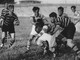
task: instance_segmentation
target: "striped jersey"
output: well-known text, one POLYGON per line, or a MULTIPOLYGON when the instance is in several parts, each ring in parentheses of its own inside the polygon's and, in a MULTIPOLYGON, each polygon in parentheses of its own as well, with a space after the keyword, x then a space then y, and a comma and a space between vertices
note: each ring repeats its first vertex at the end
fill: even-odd
POLYGON ((56 19, 58 20, 56 21, 59 26, 60 24, 60 27, 64 28, 68 26, 71 22, 70 18, 67 16, 60 16, 56 19))
POLYGON ((3 25, 10 26, 10 25, 14 25, 14 21, 15 21, 17 25, 19 22, 18 18, 15 13, 12 13, 12 15, 8 14, 4 15, 4 20, 3 18, 4 22, 3 20, 3 25))
POLYGON ((44 15, 40 14, 37 16, 32 16, 34 24, 35 23, 37 24, 35 25, 42 26, 44 25, 44 19, 45 19, 44 15))
POLYGON ((1 18, 4 18, 5 15, 8 14, 9 11, 7 9, 3 9, 1 13, 1 18))

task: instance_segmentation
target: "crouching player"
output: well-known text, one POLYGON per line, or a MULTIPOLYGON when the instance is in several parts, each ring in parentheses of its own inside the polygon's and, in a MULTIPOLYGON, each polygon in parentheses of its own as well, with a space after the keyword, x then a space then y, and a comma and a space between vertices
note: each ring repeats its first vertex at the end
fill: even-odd
POLYGON ((56 31, 53 35, 54 30, 56 26, 57 14, 54 12, 52 12, 49 16, 50 18, 50 22, 52 22, 46 25, 44 25, 42 30, 38 35, 36 39, 39 39, 37 41, 37 45, 42 46, 44 45, 45 46, 44 49, 44 54, 48 52, 47 51, 51 50, 49 51, 54 52, 55 50, 56 43, 55 39, 60 33, 60 31, 56 31))
MULTIPOLYGON (((66 37, 67 41, 66 39, 67 43, 67 45, 71 48, 78 54, 80 53, 80 51, 77 46, 73 43, 74 33, 75 35, 75 29, 76 31, 74 23, 70 21, 72 20, 68 19, 70 18, 68 17, 62 14, 64 14, 64 8, 62 7, 58 7, 58 12, 59 16, 57 20, 57 25, 54 31, 54 32, 59 28, 57 27, 62 27, 64 29, 58 36, 57 38, 56 36, 56 41, 60 41, 61 41, 63 37, 66 37)), ((59 43, 61 42, 57 42, 59 43)))
POLYGON ((43 25, 44 27, 45 22, 47 22, 47 21, 43 15, 39 13, 40 9, 39 7, 33 7, 32 12, 33 10, 34 16, 31 17, 32 21, 32 31, 31 31, 29 39, 27 45, 27 50, 29 50, 31 43, 31 42, 38 33, 40 33, 40 30, 41 32, 43 25))
POLYGON ((15 27, 13 26, 17 25, 18 26, 19 25, 19 21, 18 18, 14 12, 14 5, 9 5, 8 8, 8 13, 2 17, 5 17, 1 19, 3 19, 2 34, 2 42, 1 47, 5 46, 4 45, 5 38, 7 34, 8 31, 11 36, 11 41, 9 47, 10 47, 14 44, 15 40, 15 27))

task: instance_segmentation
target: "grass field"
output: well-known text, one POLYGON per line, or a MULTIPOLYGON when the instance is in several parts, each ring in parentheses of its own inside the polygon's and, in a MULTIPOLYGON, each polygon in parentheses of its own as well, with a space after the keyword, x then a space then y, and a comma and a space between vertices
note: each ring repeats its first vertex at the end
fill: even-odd
MULTIPOLYGON (((29 18, 21 17, 19 18, 20 22, 20 26, 17 26, 16 29, 16 41, 13 47, 14 48, 9 49, 11 48, 7 49, 8 44, 9 46, 10 40, 10 38, 5 44, 6 46, 4 48, 0 49, 0 60, 54 60, 53 57, 53 56, 54 55, 50 54, 44 56, 42 55, 43 49, 35 45, 32 45, 30 49, 30 51, 26 51, 27 41, 29 36, 30 30, 31 32, 31 28, 30 19, 29 18)), ((73 60, 73 56, 69 55, 70 56, 66 55, 66 57, 62 56, 63 57, 59 57, 59 60, 66 60, 64 59, 68 58, 68 60, 73 60)), ((77 42, 80 42, 80 34, 78 33, 76 33, 75 36, 74 40, 77 42)), ((0 30, 0 42, 1 40, 1 28, 0 30)))

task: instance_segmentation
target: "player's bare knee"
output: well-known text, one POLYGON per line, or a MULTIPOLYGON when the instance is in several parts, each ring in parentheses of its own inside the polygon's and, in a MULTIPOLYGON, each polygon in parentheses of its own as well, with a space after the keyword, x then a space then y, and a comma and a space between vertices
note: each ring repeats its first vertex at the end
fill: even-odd
POLYGON ((7 36, 6 32, 2 32, 2 39, 6 37, 7 36))
POLYGON ((73 44, 72 39, 67 39, 67 45, 72 48, 74 46, 74 42, 73 44))
POLYGON ((42 42, 40 41, 42 40, 38 40, 37 43, 38 46, 43 46, 42 42))

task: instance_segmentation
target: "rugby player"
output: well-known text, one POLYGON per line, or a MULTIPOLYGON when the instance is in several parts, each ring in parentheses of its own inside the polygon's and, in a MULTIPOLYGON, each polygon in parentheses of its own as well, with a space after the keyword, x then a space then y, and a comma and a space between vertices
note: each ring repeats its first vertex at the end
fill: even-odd
POLYGON ((31 17, 32 23, 32 28, 29 39, 27 45, 27 49, 28 51, 31 44, 31 42, 38 33, 41 33, 39 32, 43 29, 42 28, 47 21, 45 17, 43 17, 45 16, 40 13, 40 8, 38 7, 33 7, 32 12, 33 10, 34 15, 31 17))
POLYGON ((73 13, 74 14, 69 17, 73 18, 72 22, 75 24, 77 24, 80 20, 80 13, 76 10, 76 6, 71 6, 71 10, 73 13))
POLYGON ((17 16, 14 12, 14 5, 9 5, 8 8, 8 13, 5 14, 2 19, 3 19, 2 34, 2 44, 0 46, 1 47, 5 46, 4 45, 5 38, 7 34, 8 31, 11 36, 11 41, 9 45, 10 48, 14 43, 15 41, 15 25, 18 26, 19 25, 19 21, 17 16))
POLYGON ((8 8, 8 4, 6 3, 5 2, 4 9, 2 9, 0 19, 0 27, 2 27, 3 23, 3 19, 6 14, 8 13, 8 9, 6 8, 8 8))
POLYGON ((61 41, 63 37, 66 37, 67 45, 71 48, 78 54, 80 53, 78 52, 80 52, 78 48, 73 42, 73 40, 75 32, 76 29, 74 24, 70 19, 68 16, 64 15, 64 8, 62 7, 58 7, 58 14, 59 16, 57 20, 57 24, 55 25, 57 25, 54 31, 55 32, 58 28, 59 30, 58 26, 59 27, 63 28, 63 30, 58 36, 57 38, 56 36, 56 41, 61 41))
POLYGON ((56 44, 55 39, 55 36, 56 38, 59 33, 59 31, 57 31, 57 32, 53 34, 54 28, 55 30, 56 24, 57 14, 54 12, 53 12, 49 14, 50 19, 50 23, 44 25, 42 31, 38 34, 36 38, 37 40, 37 45, 40 46, 44 46, 42 45, 46 46, 44 48, 44 54, 48 52, 50 50, 52 52, 56 51, 55 50, 54 46, 55 48, 56 44))
POLYGON ((76 30, 76 32, 80 33, 80 13, 76 10, 76 6, 71 6, 72 15, 70 15, 71 19, 71 21, 75 24, 76 30))

